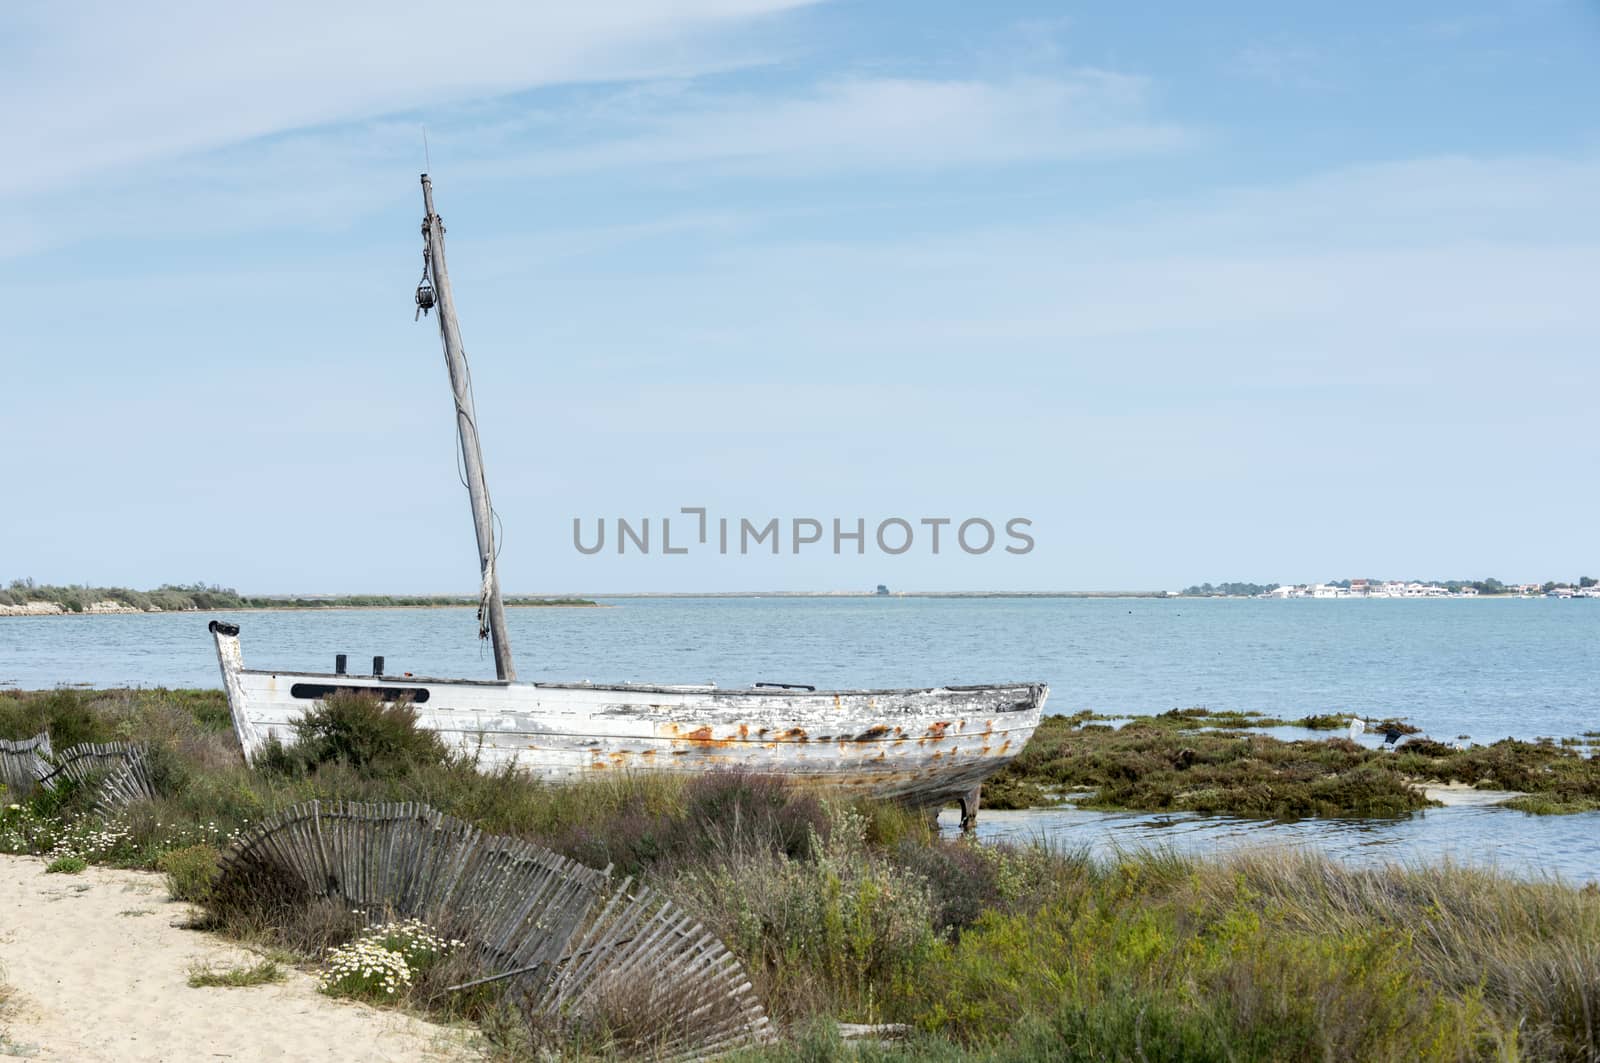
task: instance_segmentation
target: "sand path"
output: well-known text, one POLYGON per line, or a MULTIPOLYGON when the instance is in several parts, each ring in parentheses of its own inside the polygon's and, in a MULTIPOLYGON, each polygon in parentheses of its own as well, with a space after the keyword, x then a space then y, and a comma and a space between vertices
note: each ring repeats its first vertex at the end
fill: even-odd
POLYGON ((481 1058, 469 1049, 470 1032, 320 995, 310 975, 289 969, 287 982, 246 988, 192 988, 186 983, 191 966, 253 964, 261 958, 213 935, 182 929, 189 907, 170 900, 161 875, 93 868, 79 875, 45 874, 40 859, 0 855, 0 977, 12 990, 0 1007, 0 1055, 67 1061, 315 1060, 338 1061, 453 1060, 481 1058))

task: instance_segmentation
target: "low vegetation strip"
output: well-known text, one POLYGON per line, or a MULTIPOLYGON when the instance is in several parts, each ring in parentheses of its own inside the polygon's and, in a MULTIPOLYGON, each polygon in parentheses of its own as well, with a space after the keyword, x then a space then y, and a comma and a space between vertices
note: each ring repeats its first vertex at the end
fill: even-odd
MULTIPOLYGON (((1391 750, 1368 748, 1344 738, 1289 741, 1238 728, 1274 726, 1285 722, 1265 717, 1177 710, 1159 716, 1134 718, 1117 728, 1088 717, 1046 717, 1023 752, 984 787, 983 802, 989 808, 1029 808, 1056 804, 1071 796, 1080 807, 1150 811, 1181 811, 1269 818, 1324 816, 1370 817, 1403 815, 1431 804, 1422 787, 1428 783, 1463 783, 1484 789, 1523 792, 1513 806, 1532 812, 1569 812, 1600 808, 1600 761, 1574 745, 1510 740, 1459 749, 1427 738, 1410 737, 1391 750)), ((1292 723, 1317 730, 1344 725, 1348 718, 1310 717, 1292 723)))
MULTIPOLYGON (((155 691, 0 694, 0 738, 49 733, 56 749, 81 741, 135 740, 148 748, 156 794, 102 819, 80 792, 38 792, 0 814, 0 850, 41 855, 70 851, 91 863, 166 868, 175 892, 208 905, 217 932, 286 950, 317 972, 361 937, 344 912, 310 903, 263 922, 213 903, 218 853, 252 824, 303 801, 423 801, 480 829, 533 842, 595 867, 612 863, 696 917, 733 950, 784 1037, 735 1058, 751 1060, 1327 1060, 1582 1060, 1600 1054, 1600 891, 1452 866, 1352 870, 1309 855, 1254 855, 1213 861, 1156 853, 1102 861, 1041 846, 983 845, 941 838, 925 820, 892 804, 832 801, 773 778, 733 774, 684 778, 620 774, 560 787, 509 772, 487 777, 417 734, 403 715, 355 702, 312 714, 299 741, 250 769, 242 764, 217 693, 155 691), (904 1025, 911 1032, 896 1046, 849 1048, 838 1039, 838 1022, 904 1025)), ((1054 721, 1031 756, 1039 788, 1086 786, 1131 800, 1198 801, 1184 794, 1231 785, 1234 770, 1246 788, 1281 785, 1236 762, 1259 761, 1292 778, 1291 755, 1312 756, 1313 750, 1267 752, 1266 737, 1163 721, 1107 730, 1054 721), (1215 773, 1203 787, 1173 779, 1199 769, 1215 773)), ((1320 784, 1330 807, 1414 800, 1406 780, 1421 769, 1506 780, 1520 767, 1535 781, 1584 773, 1560 747, 1476 752, 1468 761, 1422 746, 1413 754, 1352 752, 1340 740, 1277 745, 1329 747, 1316 769, 1364 786, 1358 800, 1320 784)), ((616 1057, 627 1037, 604 1022, 552 1034, 512 1015, 489 986, 456 992, 436 978, 398 979, 375 1000, 477 1023, 505 1059, 616 1057)), ((1277 797, 1260 790, 1259 808, 1277 809, 1277 797)))
MULTIPOLYGON (((47 615, 95 613, 212 611, 236 609, 324 609, 347 608, 449 607, 477 606, 477 599, 466 596, 404 596, 382 595, 308 596, 246 596, 230 588, 200 583, 184 585, 167 584, 153 590, 137 590, 121 587, 57 586, 36 584, 31 580, 14 580, 0 591, 0 615, 47 615)), ((590 599, 511 596, 504 599, 507 606, 527 607, 596 606, 590 599)))

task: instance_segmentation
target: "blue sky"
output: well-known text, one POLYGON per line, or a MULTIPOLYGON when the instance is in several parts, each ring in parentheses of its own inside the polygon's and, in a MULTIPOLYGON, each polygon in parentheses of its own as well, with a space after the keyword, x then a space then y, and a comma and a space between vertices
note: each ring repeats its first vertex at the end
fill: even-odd
POLYGON ((457 3, 442 20, 419 4, 277 4, 244 13, 168 3, 56 5, 23 0, 0 11, 3 285, 0 578, 141 585, 202 579, 254 591, 471 591, 475 565, 466 499, 454 472, 448 389, 433 326, 413 323, 424 125, 443 214, 511 591, 1157 588, 1228 579, 1292 582, 1358 575, 1546 579, 1600 570, 1592 532, 1600 518, 1600 326, 1593 291, 1600 268, 1600 5, 1563 2, 1135 5, 767 0, 626 0, 580 5, 457 3), (672 516, 686 505, 737 519, 1030 518, 1032 553, 848 553, 579 555, 571 521, 672 516))

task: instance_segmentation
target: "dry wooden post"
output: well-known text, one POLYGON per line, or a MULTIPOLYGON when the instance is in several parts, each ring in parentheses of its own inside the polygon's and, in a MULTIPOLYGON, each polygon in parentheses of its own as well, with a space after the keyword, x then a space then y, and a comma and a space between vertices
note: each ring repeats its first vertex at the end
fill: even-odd
POLYGON ((425 207, 423 231, 427 244, 426 252, 436 296, 440 330, 453 391, 461 449, 474 520, 483 584, 483 606, 487 610, 498 679, 515 680, 515 675, 496 565, 492 510, 483 469, 473 397, 446 266, 443 223, 434 210, 430 177, 424 173, 421 178, 425 207))

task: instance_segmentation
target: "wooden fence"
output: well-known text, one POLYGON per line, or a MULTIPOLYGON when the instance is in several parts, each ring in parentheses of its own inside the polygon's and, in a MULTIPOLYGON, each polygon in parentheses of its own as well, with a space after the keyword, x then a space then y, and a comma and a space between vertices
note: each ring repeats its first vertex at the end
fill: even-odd
POLYGON ((134 800, 155 795, 143 746, 123 742, 79 744, 68 748, 57 757, 53 755, 48 734, 41 734, 31 739, 19 741, 0 740, 0 780, 15 797, 26 797, 39 788, 54 790, 69 781, 87 787, 96 787, 95 808, 104 814, 113 813, 134 800))
POLYGON ((620 883, 596 917, 573 939, 543 985, 530 988, 525 999, 534 1023, 550 1028, 566 1022, 601 1022, 620 1051, 662 1059, 695 1059, 771 1040, 774 1032, 740 963, 715 936, 669 901, 627 880, 620 883))
POLYGON ((49 773, 52 766, 48 758, 52 752, 48 734, 42 733, 32 738, 18 741, 0 739, 0 784, 4 784, 12 797, 27 797, 38 784, 40 778, 49 773))
POLYGON ((246 833, 222 855, 220 887, 249 890, 259 884, 287 882, 312 897, 333 899, 368 918, 418 917, 445 937, 463 940, 478 977, 456 988, 500 982, 536 1027, 556 1034, 573 1025, 602 1022, 620 1049, 673 1059, 698 1058, 771 1039, 771 1026, 736 958, 710 933, 664 898, 527 841, 489 834, 419 803, 366 804, 316 801, 289 808, 246 833))

